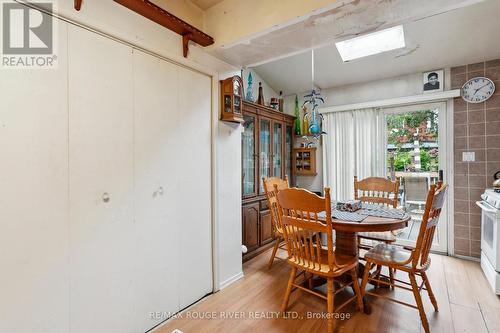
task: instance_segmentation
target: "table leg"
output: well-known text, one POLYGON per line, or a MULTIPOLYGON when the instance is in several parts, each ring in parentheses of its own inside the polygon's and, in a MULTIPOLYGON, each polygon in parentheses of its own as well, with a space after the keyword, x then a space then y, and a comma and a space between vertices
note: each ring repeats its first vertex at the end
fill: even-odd
MULTIPOLYGON (((358 256, 358 240, 357 233, 349 232, 342 232, 336 231, 336 246, 335 251, 337 255, 340 255, 337 260, 340 263, 342 263, 342 255, 349 257, 358 256)), ((363 298, 364 310, 364 314, 371 314, 371 307, 365 298, 363 298)), ((365 265, 358 261, 358 267, 357 272, 358 278, 362 277, 364 271, 365 265)), ((350 281, 350 275, 346 274, 342 277, 350 281)))
POLYGON ((358 256, 358 245, 357 234, 352 232, 341 232, 337 231, 336 234, 336 250, 335 248, 336 253, 340 255, 344 255, 349 257, 358 256))

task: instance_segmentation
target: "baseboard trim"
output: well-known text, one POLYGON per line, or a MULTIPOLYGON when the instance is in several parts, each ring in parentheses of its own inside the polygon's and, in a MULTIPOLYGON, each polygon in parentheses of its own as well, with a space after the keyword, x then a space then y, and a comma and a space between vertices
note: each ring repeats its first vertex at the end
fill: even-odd
POLYGON ((221 290, 227 287, 233 283, 240 279, 244 276, 243 271, 242 271, 237 274, 231 277, 220 283, 219 288, 219 290, 221 290))
POLYGON ((480 262, 480 258, 468 256, 461 255, 455 254, 453 256, 460 259, 468 260, 478 262, 480 262))

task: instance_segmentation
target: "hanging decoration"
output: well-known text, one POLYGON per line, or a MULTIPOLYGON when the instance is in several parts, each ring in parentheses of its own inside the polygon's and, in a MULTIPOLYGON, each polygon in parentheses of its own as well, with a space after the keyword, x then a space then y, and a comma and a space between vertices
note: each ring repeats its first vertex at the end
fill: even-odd
POLYGON ((322 124, 323 116, 318 113, 318 107, 325 102, 320 92, 315 89, 314 84, 314 76, 315 72, 314 67, 314 48, 311 53, 312 55, 311 61, 312 79, 312 86, 311 93, 304 96, 305 102, 304 100, 303 106, 305 114, 304 117, 304 124, 306 121, 308 122, 306 134, 310 134, 314 135, 318 140, 322 134, 328 134, 322 130, 322 124), (310 113, 306 106, 307 104, 310 109, 310 113))

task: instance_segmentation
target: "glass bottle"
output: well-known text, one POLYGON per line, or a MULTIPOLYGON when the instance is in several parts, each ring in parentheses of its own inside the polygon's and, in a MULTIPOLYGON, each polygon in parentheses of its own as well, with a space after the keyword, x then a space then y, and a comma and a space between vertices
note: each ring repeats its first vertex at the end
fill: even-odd
POLYGON ((278 105, 278 109, 280 112, 284 112, 284 100, 282 91, 279 92, 278 105))
POLYGON ((298 97, 296 94, 295 99, 295 116, 296 118, 294 124, 294 129, 295 135, 301 135, 301 119, 299 107, 298 102, 298 97))
POLYGON ((260 81, 259 84, 257 104, 261 105, 265 105, 265 103, 263 93, 262 83, 260 81))

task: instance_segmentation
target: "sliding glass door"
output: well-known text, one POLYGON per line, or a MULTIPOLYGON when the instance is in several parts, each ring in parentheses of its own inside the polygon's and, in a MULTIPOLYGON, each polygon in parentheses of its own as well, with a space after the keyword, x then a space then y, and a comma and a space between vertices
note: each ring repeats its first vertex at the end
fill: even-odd
MULTIPOLYGON (((447 166, 446 125, 446 103, 441 103, 430 104, 401 107, 381 110, 379 118, 379 133, 383 149, 381 149, 381 173, 386 177, 393 180, 398 179, 400 183, 400 189, 398 195, 398 206, 406 211, 411 217, 408 227, 397 232, 397 243, 405 245, 415 245, 421 225, 427 193, 431 185, 438 182, 440 173, 446 175, 447 166)), ((441 216, 433 243, 433 250, 447 252, 447 215, 445 210, 441 216)))

